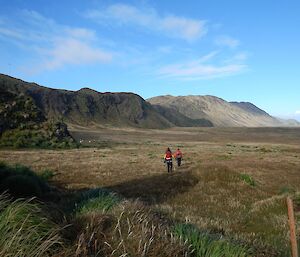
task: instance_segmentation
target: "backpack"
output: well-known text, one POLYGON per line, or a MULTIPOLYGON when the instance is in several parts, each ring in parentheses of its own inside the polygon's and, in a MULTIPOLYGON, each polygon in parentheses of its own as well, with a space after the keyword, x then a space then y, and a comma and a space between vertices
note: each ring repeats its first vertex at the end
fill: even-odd
POLYGON ((166 159, 168 159, 172 158, 172 153, 169 151, 167 151, 166 154, 166 159))

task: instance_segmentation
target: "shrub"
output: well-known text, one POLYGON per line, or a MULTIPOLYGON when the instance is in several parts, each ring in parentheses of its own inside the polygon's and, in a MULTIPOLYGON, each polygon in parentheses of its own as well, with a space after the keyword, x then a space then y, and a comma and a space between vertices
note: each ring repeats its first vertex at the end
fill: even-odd
POLYGON ((33 172, 30 168, 20 165, 10 166, 0 162, 0 192, 8 191, 12 196, 17 197, 24 197, 41 196, 45 193, 49 191, 50 189, 48 185, 45 180, 41 178, 33 172))
POLYGON ((30 201, 24 201, 18 200, 12 201, 7 198, 8 197, 0 194, 0 256, 19 257, 37 257, 52 256, 58 250, 61 243, 58 226, 52 222, 46 217, 43 214, 39 206, 30 201))
POLYGON ((33 179, 29 176, 21 175, 13 175, 15 176, 10 176, 3 180, 3 181, 0 186, 1 192, 6 191, 15 197, 22 197, 41 196, 41 189, 37 181, 38 180, 33 179))

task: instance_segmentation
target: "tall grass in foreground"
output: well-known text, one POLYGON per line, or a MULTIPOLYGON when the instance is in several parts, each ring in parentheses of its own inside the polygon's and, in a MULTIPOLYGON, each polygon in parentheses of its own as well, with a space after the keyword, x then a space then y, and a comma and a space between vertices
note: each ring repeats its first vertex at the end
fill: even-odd
POLYGON ((26 201, 18 200, 11 201, 6 195, 0 195, 0 257, 43 257, 52 256, 58 249, 61 244, 61 239, 59 235, 59 230, 57 226, 43 215, 39 206, 29 200, 26 201))
POLYGON ((186 241, 191 245, 193 250, 196 257, 251 257, 250 250, 245 247, 231 242, 225 239, 220 236, 215 235, 211 235, 206 232, 202 232, 193 226, 189 224, 177 224, 174 228, 174 232, 176 236, 180 237, 182 240, 186 241))
POLYGON ((158 216, 145 206, 137 202, 124 201, 119 204, 104 214, 101 210, 80 214, 76 216, 73 222, 77 237, 74 242, 72 251, 73 253, 72 257, 91 256, 97 257, 108 256, 124 256, 159 257, 173 256, 171 257, 187 257, 191 256, 187 245, 182 242, 177 238, 173 236, 167 224, 163 223, 158 216))

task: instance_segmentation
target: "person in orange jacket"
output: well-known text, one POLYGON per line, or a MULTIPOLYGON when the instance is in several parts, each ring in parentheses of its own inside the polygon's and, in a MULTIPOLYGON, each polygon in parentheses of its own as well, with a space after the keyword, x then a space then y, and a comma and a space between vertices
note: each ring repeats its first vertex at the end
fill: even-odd
POLYGON ((175 153, 174 155, 174 159, 175 158, 177 162, 177 166, 180 167, 181 165, 181 163, 183 155, 179 148, 178 148, 175 153))
POLYGON ((173 165, 172 162, 172 153, 169 147, 168 147, 165 153, 164 158, 164 162, 167 163, 167 167, 168 173, 172 172, 173 165))

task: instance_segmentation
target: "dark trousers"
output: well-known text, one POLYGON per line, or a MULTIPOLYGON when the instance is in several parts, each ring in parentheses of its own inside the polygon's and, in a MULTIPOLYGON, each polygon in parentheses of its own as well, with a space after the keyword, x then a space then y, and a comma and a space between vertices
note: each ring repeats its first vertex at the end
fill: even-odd
POLYGON ((181 167, 181 162, 182 158, 176 158, 178 168, 180 165, 181 167))
POLYGON ((172 160, 166 160, 168 173, 172 172, 173 164, 172 165, 172 160))

